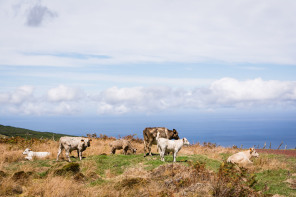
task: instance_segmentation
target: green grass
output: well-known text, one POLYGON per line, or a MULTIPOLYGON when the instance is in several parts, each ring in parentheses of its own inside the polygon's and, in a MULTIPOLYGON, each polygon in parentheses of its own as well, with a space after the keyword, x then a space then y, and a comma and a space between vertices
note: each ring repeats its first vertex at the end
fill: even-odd
MULTIPOLYGON (((112 183, 112 179, 106 179, 106 172, 110 173, 115 176, 121 175, 128 168, 134 168, 141 167, 145 170, 150 171, 164 164, 171 164, 173 161, 173 155, 165 155, 165 162, 160 161, 159 155, 145 157, 141 154, 133 155, 125 155, 117 154, 115 155, 99 155, 87 157, 80 161, 78 157, 71 158, 72 162, 77 162, 79 165, 85 161, 95 161, 96 165, 96 172, 100 177, 88 183, 89 186, 92 186, 112 183)), ((252 171, 256 176, 255 178, 257 182, 254 187, 257 190, 262 192, 267 195, 271 195, 278 194, 286 196, 296 196, 295 190, 290 189, 288 183, 283 182, 289 178, 288 174, 296 173, 295 162, 296 164, 296 158, 279 155, 266 155, 261 156, 278 160, 288 164, 290 172, 286 169, 267 170, 261 171, 252 171)), ((59 169, 68 164, 68 161, 43 160, 33 160, 35 161, 16 162, 10 163, 7 169, 10 173, 15 172, 20 170, 22 165, 29 163, 34 168, 38 169, 37 172, 40 178, 44 178, 52 170, 59 169)), ((207 169, 218 173, 218 171, 222 161, 211 159, 204 155, 181 155, 177 157, 177 163, 182 165, 191 166, 190 162, 195 163, 195 162, 204 163, 207 169)), ((87 169, 80 169, 83 174, 87 169)), ((228 157, 228 154, 223 154, 222 157, 228 157)))
POLYGON ((228 160, 226 159, 233 154, 230 153, 220 153, 220 155, 221 155, 223 160, 228 160))
POLYGON ((206 156, 202 155, 191 155, 193 156, 189 156, 188 159, 194 162, 198 161, 199 162, 204 163, 206 164, 206 168, 210 170, 212 170, 216 172, 217 172, 221 164, 221 162, 217 160, 211 159, 206 156))
MULTIPOLYGON (((158 155, 151 157, 145 157, 141 154, 137 155, 117 155, 103 155, 93 156, 86 159, 90 160, 94 160, 97 165, 97 173, 102 176, 106 176, 105 175, 106 170, 110 170, 111 173, 115 175, 119 175, 123 173, 125 169, 129 167, 133 167, 142 164, 145 170, 152 170, 164 164, 173 162, 173 158, 172 155, 165 155, 165 162, 160 161, 160 157, 158 155)), ((221 163, 221 162, 216 160, 210 159, 205 156, 201 155, 195 155, 191 156, 177 156, 177 163, 188 165, 187 161, 197 162, 196 161, 200 162, 205 163, 207 168, 214 171, 217 171, 221 163)))
POLYGON ((258 173, 256 173, 256 177, 257 183, 255 187, 255 189, 262 191, 264 191, 264 194, 279 194, 287 196, 292 196, 292 195, 296 196, 296 192, 288 187, 288 183, 283 182, 288 179, 287 175, 289 171, 282 169, 279 170, 268 170, 258 173))
POLYGON ((109 169, 112 174, 117 175, 122 174, 126 168, 130 167, 131 165, 135 165, 143 161, 144 159, 143 155, 98 155, 99 156, 94 156, 88 159, 93 159, 97 164, 97 173, 101 175, 101 176, 105 176, 105 171, 109 169))

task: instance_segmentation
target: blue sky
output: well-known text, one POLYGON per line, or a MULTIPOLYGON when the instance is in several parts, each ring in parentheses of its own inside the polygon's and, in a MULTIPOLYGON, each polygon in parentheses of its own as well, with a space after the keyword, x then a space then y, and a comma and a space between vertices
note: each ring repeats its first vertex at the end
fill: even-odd
POLYGON ((137 117, 141 127, 163 122, 169 128, 176 119, 183 121, 195 116, 216 117, 234 116, 243 120, 246 116, 240 114, 253 114, 254 120, 269 114, 287 114, 282 116, 291 119, 290 114, 295 112, 296 96, 296 1, 267 0, 259 1, 246 0, 228 1, 211 1, 189 0, 184 1, 166 0, 157 1, 117 0, 112 1, 90 0, 85 1, 71 0, 60 1, 30 0, 26 1, 16 0, 5 1, 0 0, 0 23, 2 27, 0 33, 0 118, 0 124, 8 124, 47 131, 78 132, 77 125, 68 121, 64 124, 56 120, 62 117, 79 124, 79 120, 87 118, 101 122, 111 122, 107 128, 112 128, 112 119, 117 124, 124 124, 126 117, 137 117), (50 126, 45 123, 50 116, 50 126))

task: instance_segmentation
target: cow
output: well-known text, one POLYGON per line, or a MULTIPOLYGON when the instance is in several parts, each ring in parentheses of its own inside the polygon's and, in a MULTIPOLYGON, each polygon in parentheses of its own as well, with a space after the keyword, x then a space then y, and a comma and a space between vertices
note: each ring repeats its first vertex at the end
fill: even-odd
POLYGON ((30 160, 34 159, 33 158, 33 157, 40 158, 44 158, 50 155, 52 153, 48 152, 33 152, 30 148, 26 148, 24 152, 23 153, 23 154, 28 156, 25 157, 25 159, 30 160))
POLYGON ((63 136, 65 137, 61 137, 59 141, 59 147, 57 157, 57 162, 63 149, 65 149, 65 153, 70 163, 71 161, 69 155, 73 150, 77 150, 77 153, 80 160, 82 160, 82 152, 88 147, 90 147, 90 141, 92 141, 92 140, 87 138, 81 137, 71 137, 63 136))
POLYGON ((146 157, 148 155, 152 156, 151 149, 152 144, 157 145, 156 136, 157 136, 157 132, 161 133, 159 134, 161 138, 174 139, 178 140, 179 138, 178 133, 175 129, 171 130, 168 129, 164 127, 148 127, 143 130, 144 146, 144 157, 146 157), (148 149, 148 153, 147 155, 147 151, 148 149))
POLYGON ((173 162, 176 162, 177 153, 180 151, 183 145, 190 145, 189 141, 185 138, 176 140, 170 140, 166 138, 161 138, 159 132, 157 132, 157 136, 156 138, 157 142, 157 146, 160 154, 161 160, 162 161, 164 162, 165 161, 164 158, 165 153, 171 152, 172 150, 173 154, 173 162))
POLYGON ((137 149, 133 147, 129 141, 124 139, 119 139, 121 140, 117 140, 109 143, 109 145, 111 148, 111 154, 115 154, 116 150, 124 149, 123 150, 124 154, 126 155, 128 150, 130 150, 135 154, 137 150, 137 149))
POLYGON ((254 148, 250 148, 249 150, 236 153, 237 154, 234 154, 227 159, 227 162, 239 164, 251 164, 254 162, 250 161, 251 156, 252 157, 259 157, 259 155, 254 148))

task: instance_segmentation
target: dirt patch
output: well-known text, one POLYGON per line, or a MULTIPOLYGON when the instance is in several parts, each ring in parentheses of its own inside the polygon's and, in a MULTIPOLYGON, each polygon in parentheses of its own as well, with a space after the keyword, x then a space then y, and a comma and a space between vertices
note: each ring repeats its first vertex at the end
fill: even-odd
POLYGON ((291 157, 296 157, 296 150, 283 150, 267 149, 256 149, 257 152, 260 153, 274 154, 285 155, 291 157))
POLYGON ((11 178, 13 181, 18 182, 22 184, 27 183, 29 178, 30 178, 31 175, 33 175, 33 172, 28 172, 21 171, 14 173, 12 177, 11 178))
POLYGON ((60 176, 64 175, 69 174, 75 175, 76 174, 80 171, 80 167, 78 163, 69 163, 67 164, 60 169, 55 170, 54 173, 56 175, 60 176))

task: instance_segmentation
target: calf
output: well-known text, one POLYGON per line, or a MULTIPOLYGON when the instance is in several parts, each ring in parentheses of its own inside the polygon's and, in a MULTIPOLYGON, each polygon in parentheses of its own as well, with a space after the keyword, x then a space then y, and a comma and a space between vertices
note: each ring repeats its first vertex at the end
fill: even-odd
POLYGON ((30 149, 28 148, 27 147, 23 153, 23 154, 28 156, 25 157, 25 159, 30 160, 34 159, 33 158, 33 157, 42 158, 46 157, 50 155, 50 152, 34 152, 30 149))
POLYGON ((181 149, 183 145, 190 145, 189 141, 185 138, 177 140, 170 140, 165 138, 161 138, 159 137, 160 135, 158 131, 156 139, 157 141, 157 146, 160 154, 161 160, 161 161, 165 161, 164 158, 165 153, 172 152, 173 152, 173 162, 176 162, 176 158, 177 154, 181 149))
POLYGON ((254 148, 250 148, 249 150, 241 152, 237 152, 239 153, 234 154, 227 159, 227 162, 241 164, 247 163, 251 164, 254 162, 250 161, 251 156, 252 157, 259 157, 259 155, 254 148))
POLYGON ((65 149, 65 153, 70 163, 71 161, 69 155, 73 150, 77 150, 77 153, 80 160, 82 160, 82 152, 88 147, 90 147, 90 141, 92 141, 92 140, 87 138, 81 137, 61 137, 59 141, 59 147, 57 157, 57 162, 63 149, 65 149))
POLYGON ((125 155, 126 155, 128 150, 130 150, 135 154, 137 150, 138 149, 133 148, 133 147, 129 141, 124 139, 119 139, 121 140, 112 141, 114 142, 109 143, 109 145, 111 148, 111 154, 115 154, 116 150, 124 149, 123 150, 125 155))

